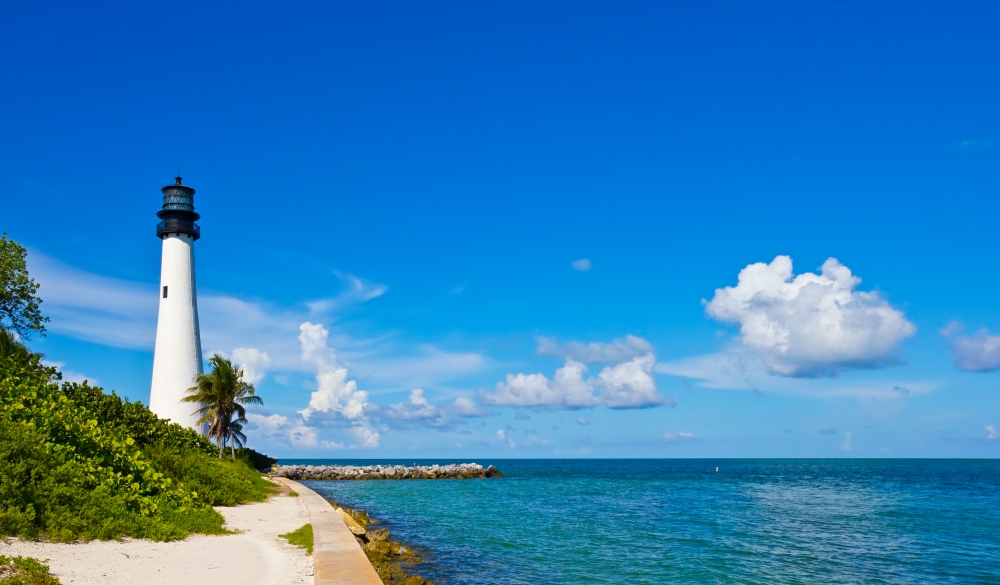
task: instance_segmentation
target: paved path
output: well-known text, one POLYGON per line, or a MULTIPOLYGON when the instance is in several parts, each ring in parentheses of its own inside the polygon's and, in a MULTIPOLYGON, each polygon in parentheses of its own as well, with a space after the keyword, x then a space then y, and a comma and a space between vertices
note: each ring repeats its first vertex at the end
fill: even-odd
POLYGON ((264 503, 216 508, 226 517, 226 528, 241 530, 239 534, 220 536, 193 535, 182 541, 164 543, 130 539, 69 544, 19 541, 15 539, 0 539, 0 555, 14 556, 19 555, 47 559, 53 572, 64 585, 218 585, 226 583, 245 585, 313 585, 313 558, 277 535, 295 530, 310 521, 303 498, 276 495, 264 503))

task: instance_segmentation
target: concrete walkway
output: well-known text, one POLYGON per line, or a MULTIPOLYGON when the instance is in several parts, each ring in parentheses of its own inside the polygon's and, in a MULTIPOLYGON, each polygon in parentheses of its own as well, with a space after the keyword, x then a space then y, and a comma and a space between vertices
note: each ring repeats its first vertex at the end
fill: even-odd
POLYGON ((299 496, 308 513, 314 536, 313 563, 315 585, 383 585, 380 578, 350 530, 330 503, 311 489, 295 481, 284 478, 273 478, 294 490, 299 496))

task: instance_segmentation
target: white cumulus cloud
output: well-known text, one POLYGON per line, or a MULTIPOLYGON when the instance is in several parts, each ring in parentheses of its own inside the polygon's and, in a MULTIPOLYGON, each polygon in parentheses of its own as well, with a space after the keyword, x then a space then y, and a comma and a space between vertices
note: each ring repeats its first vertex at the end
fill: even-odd
POLYGON ((588 368, 581 362, 568 358, 563 367, 557 370, 552 381, 541 373, 525 374, 508 374, 505 382, 499 382, 494 392, 482 392, 479 397, 483 403, 500 406, 527 407, 547 407, 559 409, 577 409, 591 407, 601 404, 613 409, 642 408, 675 402, 658 394, 651 374, 657 358, 652 354, 647 354, 613 366, 606 366, 596 377, 584 378, 588 368))
POLYGON ((289 428, 289 419, 283 415, 275 414, 268 415, 258 413, 248 412, 246 416, 249 423, 248 430, 253 430, 255 436, 266 438, 286 435, 289 428))
POLYGON ((488 416, 489 413, 484 409, 476 405, 476 403, 470 398, 466 396, 459 396, 454 399, 452 406, 452 411, 457 415, 463 417, 479 417, 488 416))
POLYGON ((564 359, 572 359, 585 363, 616 363, 628 360, 632 358, 653 352, 653 347, 649 342, 642 338, 630 334, 622 338, 614 340, 609 343, 598 342, 584 343, 575 341, 562 344, 551 338, 539 337, 537 341, 537 351, 538 355, 558 357, 564 359))
POLYGON ((393 404, 383 411, 382 414, 391 418, 403 420, 407 420, 430 419, 439 417, 441 413, 439 409, 433 405, 424 397, 422 388, 411 390, 408 402, 404 402, 393 404))
POLYGON ((915 334, 915 326, 907 320, 902 312, 892 307, 879 293, 855 290, 862 280, 832 257, 822 265, 820 274, 804 273, 793 277, 792 260, 787 256, 778 256, 770 264, 754 263, 740 271, 737 286, 717 289, 712 300, 704 303, 709 316, 720 321, 739 325, 741 343, 755 352, 772 373, 788 376, 817 376, 834 374, 845 368, 871 368, 895 361, 898 342, 915 334))
POLYGON ((358 426, 353 429, 353 431, 358 440, 360 445, 366 448, 378 448, 380 441, 379 433, 373 431, 365 426, 358 426))
POLYGON ((656 361, 652 354, 648 354, 617 365, 605 367, 597 377, 597 385, 601 390, 601 397, 606 406, 613 409, 644 408, 663 404, 666 400, 656 392, 656 386, 651 374, 656 361))
POLYGON ((986 425, 984 428, 986 434, 985 439, 991 441, 997 439, 997 433, 996 429, 994 425, 986 425))
POLYGON ((572 409, 593 406, 600 401, 595 395, 593 385, 583 377, 587 369, 584 364, 571 359, 566 361, 565 366, 557 370, 552 381, 541 373, 527 374, 508 374, 505 382, 498 383, 495 392, 481 394, 481 399, 484 403, 501 406, 530 407, 548 406, 556 408, 572 409))
POLYGON ((291 428, 289 432, 289 438, 293 446, 298 447, 315 447, 317 444, 317 434, 314 428, 306 426, 300 423, 291 428))
POLYGON ((338 364, 333 349, 327 345, 328 331, 321 325, 305 322, 300 327, 299 339, 302 350, 302 360, 313 363, 317 368, 316 380, 318 389, 312 393, 308 407, 298 413, 307 421, 316 412, 334 412, 349 420, 359 419, 363 414, 368 401, 368 392, 357 389, 356 380, 347 380, 348 370, 338 364))
POLYGON ((517 446, 513 439, 508 436, 507 431, 502 429, 497 431, 497 436, 499 441, 508 445, 510 449, 513 449, 517 446))
POLYGON ((241 348, 233 349, 232 356, 232 360, 244 370, 244 380, 252 384, 257 384, 265 378, 267 369, 272 365, 272 361, 266 352, 256 348, 241 348))

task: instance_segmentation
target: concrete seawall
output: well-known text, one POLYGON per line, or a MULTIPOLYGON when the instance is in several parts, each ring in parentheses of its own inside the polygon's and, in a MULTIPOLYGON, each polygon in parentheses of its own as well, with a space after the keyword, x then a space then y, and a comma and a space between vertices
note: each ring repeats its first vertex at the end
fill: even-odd
POLYGON ((382 581, 368 559, 349 527, 330 503, 314 491, 299 483, 279 476, 276 480, 283 483, 299 494, 302 504, 306 507, 313 530, 313 561, 315 585, 382 585, 382 581))
POLYGON ((270 473, 274 477, 301 480, 359 480, 380 479, 391 480, 414 479, 463 479, 505 477, 492 465, 484 469, 481 465, 474 463, 424 466, 391 466, 383 465, 361 466, 328 466, 296 465, 278 466, 270 473))

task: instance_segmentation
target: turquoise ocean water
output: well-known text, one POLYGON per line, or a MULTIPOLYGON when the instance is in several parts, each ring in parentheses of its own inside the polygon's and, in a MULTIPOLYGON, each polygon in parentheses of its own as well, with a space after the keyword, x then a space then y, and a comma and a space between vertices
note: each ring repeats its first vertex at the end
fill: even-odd
MULTIPOLYGON (((756 460, 483 460, 478 463, 496 465, 507 477, 501 480, 305 481, 314 490, 345 505, 359 507, 383 521, 397 539, 411 545, 429 561, 412 570, 439 585, 463 584, 810 583, 851 584, 1000 583, 1000 460, 756 460)), ((286 463, 369 464, 377 461, 282 460, 286 463)), ((378 463, 411 464, 415 461, 385 461, 378 463)), ((451 463, 425 460, 416 463, 451 463)))

